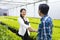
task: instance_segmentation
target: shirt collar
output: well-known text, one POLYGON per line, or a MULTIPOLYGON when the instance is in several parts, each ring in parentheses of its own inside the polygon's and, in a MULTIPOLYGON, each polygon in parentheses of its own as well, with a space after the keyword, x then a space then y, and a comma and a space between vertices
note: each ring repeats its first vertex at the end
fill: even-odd
POLYGON ((44 15, 41 19, 41 21, 44 20, 45 17, 49 15, 44 15))

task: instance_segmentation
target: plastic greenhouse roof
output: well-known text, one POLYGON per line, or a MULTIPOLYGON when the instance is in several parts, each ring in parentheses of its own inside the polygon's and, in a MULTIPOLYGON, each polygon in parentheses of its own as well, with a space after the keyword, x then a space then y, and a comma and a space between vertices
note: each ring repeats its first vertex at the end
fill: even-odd
POLYGON ((15 7, 22 6, 33 3, 43 1, 41 0, 0 0, 0 8, 7 9, 14 8, 15 7))

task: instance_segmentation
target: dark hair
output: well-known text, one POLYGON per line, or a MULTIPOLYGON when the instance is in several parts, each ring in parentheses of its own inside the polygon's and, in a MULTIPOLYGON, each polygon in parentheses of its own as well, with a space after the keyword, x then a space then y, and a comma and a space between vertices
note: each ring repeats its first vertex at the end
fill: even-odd
POLYGON ((19 11, 22 12, 24 9, 25 11, 27 10, 23 8, 19 11))
POLYGON ((39 7, 40 12, 41 12, 45 15, 47 15, 49 10, 49 6, 46 4, 40 4, 39 7))

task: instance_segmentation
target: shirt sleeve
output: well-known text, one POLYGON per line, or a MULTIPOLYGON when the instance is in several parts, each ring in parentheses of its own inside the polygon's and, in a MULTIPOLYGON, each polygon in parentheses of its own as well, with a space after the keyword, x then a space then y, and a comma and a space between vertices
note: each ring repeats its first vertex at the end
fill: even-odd
POLYGON ((26 29, 30 27, 30 26, 25 24, 23 20, 20 18, 18 18, 18 21, 20 25, 24 25, 22 26, 26 28, 26 29))
POLYGON ((51 32, 52 34, 51 30, 52 32, 51 26, 52 28, 51 23, 52 25, 51 19, 47 19, 49 20, 43 21, 43 29, 44 39, 49 39, 47 37, 51 38, 51 32))

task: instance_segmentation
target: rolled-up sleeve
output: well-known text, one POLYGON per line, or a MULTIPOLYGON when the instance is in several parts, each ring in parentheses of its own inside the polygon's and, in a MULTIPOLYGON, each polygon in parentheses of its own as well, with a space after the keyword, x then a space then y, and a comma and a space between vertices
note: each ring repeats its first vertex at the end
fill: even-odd
POLYGON ((18 18, 18 20, 19 24, 26 28, 26 29, 30 27, 30 26, 25 24, 23 20, 20 18, 18 18))

